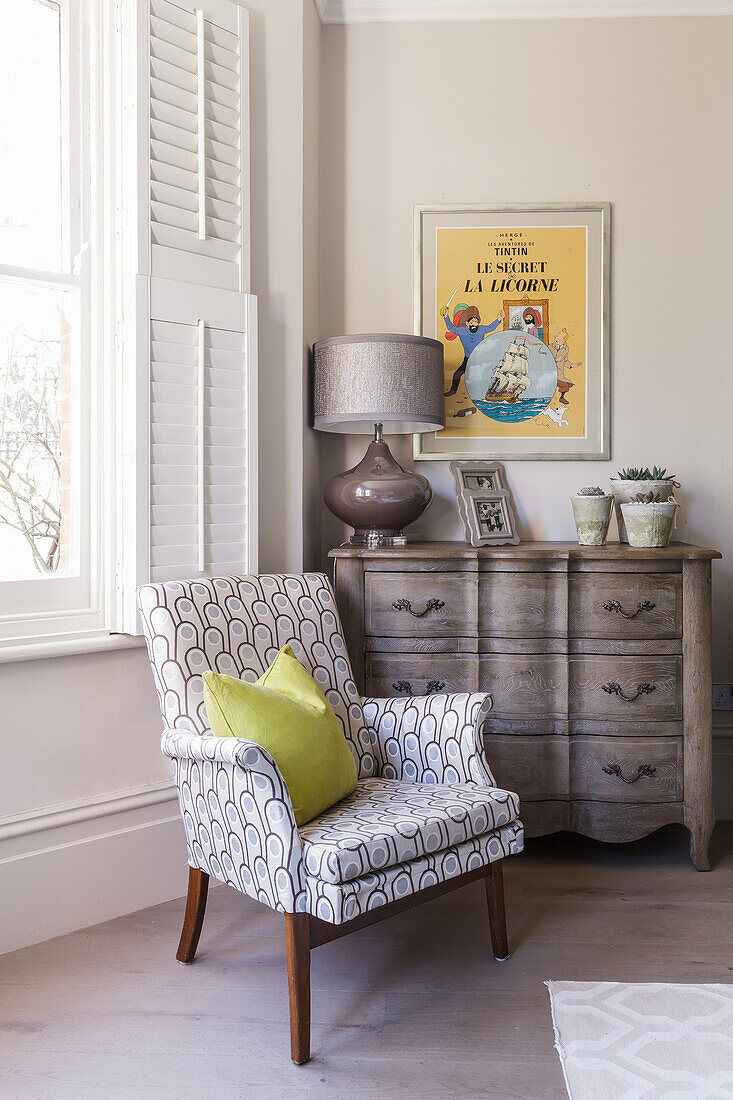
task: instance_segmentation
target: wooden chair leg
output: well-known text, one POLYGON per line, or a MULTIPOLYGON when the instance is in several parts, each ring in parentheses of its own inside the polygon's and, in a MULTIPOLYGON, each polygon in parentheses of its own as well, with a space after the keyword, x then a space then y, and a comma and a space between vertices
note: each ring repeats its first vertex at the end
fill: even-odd
POLYGON ((310 939, 309 916, 303 913, 291 914, 285 913, 285 932, 289 995, 291 1046, 291 1058, 294 1063, 299 1065, 310 1061, 310 939))
POLYGON ((209 880, 209 875, 198 868, 189 867, 188 889, 184 921, 176 957, 179 962, 190 963, 194 960, 202 928, 205 912, 209 880))
POLYGON ((496 959, 500 961, 506 960, 509 956, 507 936, 504 896, 502 860, 498 860, 490 864, 485 880, 489 914, 489 920, 493 952, 496 959))

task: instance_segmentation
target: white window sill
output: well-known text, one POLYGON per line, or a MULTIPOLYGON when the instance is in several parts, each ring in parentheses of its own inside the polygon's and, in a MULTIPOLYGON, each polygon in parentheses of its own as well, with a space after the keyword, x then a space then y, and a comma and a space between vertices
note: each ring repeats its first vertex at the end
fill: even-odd
POLYGON ((144 645, 144 639, 140 636, 135 636, 98 631, 71 636, 46 637, 0 646, 0 664, 14 662, 110 651, 139 647, 144 645))

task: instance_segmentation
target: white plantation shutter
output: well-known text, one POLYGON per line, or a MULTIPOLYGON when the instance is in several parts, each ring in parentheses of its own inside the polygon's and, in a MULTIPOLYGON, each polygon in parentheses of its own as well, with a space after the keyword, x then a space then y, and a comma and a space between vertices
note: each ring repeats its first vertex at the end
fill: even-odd
POLYGON ((249 266, 243 236, 243 190, 246 186, 245 128, 247 96, 242 94, 247 72, 246 12, 228 0, 202 0, 202 6, 167 0, 149 0, 149 104, 151 275, 198 283, 205 276, 208 285, 234 290, 244 289, 243 271, 249 266))
POLYGON ((133 0, 135 22, 127 36, 137 56, 132 127, 138 153, 128 227, 124 350, 127 416, 123 428, 126 457, 118 611, 119 629, 138 634, 133 591, 142 582, 253 572, 256 568, 256 300, 248 292, 249 273, 247 12, 228 0, 205 0, 199 9, 185 0, 133 0))
POLYGON ((247 425, 253 411, 248 408, 247 370, 249 349, 247 309, 249 296, 231 292, 210 294, 208 303, 201 303, 186 285, 153 279, 150 314, 150 442, 150 580, 160 581, 211 573, 227 574, 248 572, 254 548, 249 545, 248 522, 250 470, 247 425), (207 304, 200 317, 191 320, 193 306, 207 304))

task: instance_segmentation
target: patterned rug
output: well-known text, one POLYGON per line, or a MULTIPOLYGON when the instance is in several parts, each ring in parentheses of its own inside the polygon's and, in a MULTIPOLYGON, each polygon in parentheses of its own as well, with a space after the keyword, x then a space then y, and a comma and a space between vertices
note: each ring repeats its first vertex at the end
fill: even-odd
POLYGON ((570 1100, 705 1100, 722 1097, 733 1098, 733 985, 636 984, 548 981, 555 1037, 570 1100))

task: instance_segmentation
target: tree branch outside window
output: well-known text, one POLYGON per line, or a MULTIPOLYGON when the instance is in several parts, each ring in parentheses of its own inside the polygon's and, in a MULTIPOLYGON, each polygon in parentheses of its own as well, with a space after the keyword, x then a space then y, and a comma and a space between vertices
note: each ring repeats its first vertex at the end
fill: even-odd
POLYGON ((0 522, 21 533, 30 549, 35 567, 41 573, 56 572, 60 558, 62 524, 61 503, 62 461, 61 444, 62 372, 69 367, 63 361, 68 358, 68 327, 62 310, 58 310, 59 334, 57 339, 33 337, 21 326, 13 330, 7 342, 4 369, 0 374, 0 522))

